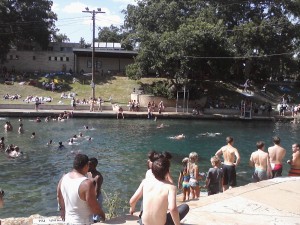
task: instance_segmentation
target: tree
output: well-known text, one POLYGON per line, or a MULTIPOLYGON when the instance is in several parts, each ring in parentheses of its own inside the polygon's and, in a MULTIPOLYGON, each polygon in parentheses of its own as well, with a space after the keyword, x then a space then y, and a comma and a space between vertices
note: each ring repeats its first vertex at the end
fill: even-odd
POLYGON ((131 40, 132 46, 140 42, 139 53, 135 61, 139 68, 133 67, 137 71, 141 71, 145 75, 151 71, 167 77, 177 84, 187 80, 199 80, 208 75, 218 78, 229 78, 233 76, 242 80, 246 76, 253 77, 259 80, 265 74, 279 74, 291 71, 290 67, 295 67, 295 61, 292 55, 298 50, 300 34, 299 24, 300 6, 300 1, 277 1, 273 0, 264 2, 260 0, 251 0, 239 2, 231 0, 227 1, 221 0, 139 0, 136 5, 128 5, 125 14, 125 23, 124 27, 129 33, 127 40, 131 40))
POLYGON ((81 48, 85 48, 86 43, 84 38, 82 37, 81 36, 79 43, 81 48))
POLYGON ((109 26, 111 27, 102 27, 104 28, 99 27, 98 40, 101 42, 108 42, 121 43, 122 47, 127 50, 132 50, 132 46, 130 42, 130 41, 127 40, 128 32, 127 32, 121 27, 117 27, 113 25, 109 26))
POLYGON ((65 42, 70 42, 70 40, 67 36, 66 34, 54 34, 52 40, 54 42, 62 43, 65 42))
POLYGON ((50 38, 51 34, 55 33, 55 22, 57 19, 56 15, 51 10, 53 2, 45 0, 35 0, 31 1, 25 0, 11 0, 9 1, 0 1, 0 45, 1 49, 0 56, 1 60, 5 59, 7 53, 12 45, 18 46, 23 44, 27 42, 30 43, 35 42, 39 44, 43 48, 47 48, 50 38))

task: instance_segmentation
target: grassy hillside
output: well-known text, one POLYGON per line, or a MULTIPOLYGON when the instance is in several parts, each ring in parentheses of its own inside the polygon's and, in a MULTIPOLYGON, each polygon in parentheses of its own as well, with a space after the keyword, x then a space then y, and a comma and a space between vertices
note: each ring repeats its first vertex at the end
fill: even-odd
MULTIPOLYGON (((30 95, 44 97, 49 96, 54 99, 50 104, 58 104, 62 92, 67 93, 71 92, 76 93, 76 99, 89 99, 92 95, 91 80, 91 76, 84 76, 76 77, 76 81, 72 76, 65 76, 61 75, 48 78, 41 76, 39 77, 32 75, 29 77, 23 78, 17 77, 15 83, 10 85, 5 84, 3 78, 0 82, 0 104, 21 104, 25 98, 30 95), (53 92, 45 89, 42 84, 44 82, 50 82, 55 80, 61 89, 53 92), (17 94, 22 95, 21 99, 15 100, 4 100, 3 97, 6 94, 12 95, 17 94), (21 85, 21 81, 25 82, 21 85)), ((114 102, 117 102, 121 104, 127 104, 134 87, 137 91, 141 83, 146 84, 150 84, 163 79, 159 78, 143 78, 140 80, 131 80, 126 77, 115 76, 103 77, 96 76, 95 79, 96 86, 95 93, 96 98, 100 96, 107 101, 111 96, 114 102)), ((245 97, 242 92, 243 88, 242 85, 234 82, 230 83, 226 83, 221 81, 212 81, 208 80, 203 82, 200 88, 198 89, 205 90, 210 100, 215 102, 220 101, 225 102, 226 105, 239 105, 241 99, 245 97)), ((262 93, 261 90, 263 84, 255 84, 248 89, 255 95, 251 97, 256 103, 267 102, 271 102, 272 104, 276 104, 280 101, 280 97, 285 93, 292 96, 292 97, 297 104, 298 96, 300 91, 298 83, 279 83, 275 84, 268 84, 267 89, 267 93, 262 93)), ((65 100, 65 104, 69 104, 69 100, 65 100)))
MULTIPOLYGON (((73 77, 69 76, 57 76, 49 78, 41 77, 31 77, 32 78, 22 79, 18 79, 12 84, 5 84, 4 81, 0 82, 0 96, 1 94, 0 104, 18 104, 22 103, 25 98, 30 95, 37 96, 42 96, 44 97, 49 96, 55 99, 53 102, 48 104, 57 104, 60 98, 62 92, 67 93, 71 92, 76 93, 76 99, 89 99, 92 95, 91 81, 91 77, 77 77, 75 82, 73 82, 73 77), (58 86, 61 86, 61 89, 53 92, 50 90, 46 90, 46 88, 42 86, 42 82, 50 82, 54 79, 56 81, 58 86), (13 95, 17 94, 22 96, 21 99, 15 100, 4 100, 3 97, 6 94, 13 95), (22 81, 25 82, 23 85, 22 81)), ((151 83, 159 79, 155 78, 143 78, 139 81, 131 80, 126 77, 113 76, 108 78, 104 77, 95 79, 96 87, 95 92, 95 96, 97 99, 100 95, 104 100, 108 100, 110 96, 112 97, 114 102, 123 103, 127 104, 130 99, 130 95, 135 87, 137 91, 140 82, 145 83, 151 83)))

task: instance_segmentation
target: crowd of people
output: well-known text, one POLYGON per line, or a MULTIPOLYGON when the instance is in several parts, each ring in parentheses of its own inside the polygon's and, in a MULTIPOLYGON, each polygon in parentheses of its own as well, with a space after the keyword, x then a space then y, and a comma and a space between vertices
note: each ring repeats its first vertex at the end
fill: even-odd
MULTIPOLYGON (((197 153, 193 152, 187 157, 182 160, 183 166, 182 170, 180 172, 178 180, 178 189, 181 189, 183 194, 182 200, 185 201, 191 198, 196 199, 200 197, 199 181, 204 179, 208 195, 211 195, 226 191, 227 189, 235 187, 237 185, 236 174, 236 169, 240 163, 241 160, 239 152, 234 146, 234 141, 232 137, 227 137, 226 139, 227 145, 220 148, 210 160, 212 166, 207 173, 200 173, 196 163, 198 159, 197 153), (221 156, 223 156, 224 161, 221 164, 221 156)), ((252 181, 257 182, 282 176, 283 164, 283 160, 286 154, 286 150, 280 145, 281 139, 276 135, 273 139, 273 145, 266 150, 264 141, 257 141, 256 145, 257 150, 252 153, 249 159, 249 166, 254 167, 254 170, 252 174, 252 181)), ((292 154, 291 159, 286 162, 291 166, 288 176, 300 176, 300 144, 296 143, 292 145, 292 154)))

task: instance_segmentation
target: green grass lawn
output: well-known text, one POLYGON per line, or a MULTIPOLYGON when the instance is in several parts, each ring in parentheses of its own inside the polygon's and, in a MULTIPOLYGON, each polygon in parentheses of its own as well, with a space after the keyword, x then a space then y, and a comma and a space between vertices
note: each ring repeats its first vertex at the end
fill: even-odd
MULTIPOLYGON (((21 104, 26 97, 30 95, 47 97, 48 96, 53 97, 54 101, 48 104, 57 104, 60 98, 62 92, 67 93, 71 92, 76 93, 76 99, 89 99, 92 95, 91 81, 91 77, 75 77, 79 80, 73 83, 73 77, 69 76, 56 77, 50 79, 43 77, 33 77, 26 79, 26 84, 20 85, 20 81, 16 81, 11 85, 4 84, 4 81, 0 82, 0 96, 1 94, 0 104, 21 104), (62 84, 62 89, 54 92, 45 89, 42 85, 42 81, 50 81, 55 78, 61 86, 62 84), (21 99, 15 100, 4 100, 3 97, 6 94, 13 95, 18 94, 22 96, 21 99), (27 83, 31 80, 37 84, 33 85, 30 85, 27 83)), ((128 77, 113 76, 109 77, 101 77, 103 78, 96 77, 95 80, 96 85, 95 92, 95 98, 102 97, 106 102, 111 95, 113 101, 122 104, 127 104, 130 99, 130 96, 134 88, 137 90, 140 86, 140 82, 145 83, 151 83, 156 80, 159 80, 156 78, 143 78, 138 81, 129 79, 128 77)))
MULTIPOLYGON (((61 99, 60 97, 62 92, 68 94, 69 92, 76 93, 76 99, 85 99, 87 100, 92 97, 91 76, 76 76, 77 81, 73 83, 73 76, 56 76, 51 78, 39 77, 32 75, 24 80, 20 78, 11 85, 5 84, 3 78, 0 81, 0 104, 22 104, 25 98, 30 95, 47 97, 49 96, 53 98, 52 102, 46 104, 57 104, 61 99), (57 90, 54 92, 47 90, 42 86, 42 81, 51 82, 54 78, 62 88, 61 90, 57 90), (6 94, 12 95, 17 94, 22 95, 21 99, 15 100, 4 100, 3 97, 6 94), (33 81, 36 85, 28 85, 29 81, 33 81), (21 80, 25 81, 26 83, 22 85, 19 84, 21 80)), ((115 76, 95 76, 94 80, 96 85, 95 92, 95 98, 102 97, 103 101, 108 101, 111 95, 113 102, 121 104, 127 104, 131 96, 130 96, 134 88, 137 90, 141 84, 151 84, 158 81, 163 80, 163 78, 142 78, 139 80, 132 80, 127 77, 115 76)), ((208 96, 211 100, 220 100, 225 102, 230 105, 238 105, 243 97, 237 90, 237 86, 230 83, 225 83, 220 81, 206 80, 201 85, 201 89, 206 89, 208 96)), ((272 102, 273 99, 277 103, 283 94, 279 89, 280 85, 268 85, 268 92, 273 94, 268 98, 261 98, 253 99, 258 102, 258 103, 268 101, 272 102)), ((295 84, 286 84, 291 90, 289 94, 293 96, 297 102, 299 86, 295 84)), ((261 95, 259 86, 258 85, 256 95, 261 95)), ((70 104, 70 99, 64 100, 64 104, 70 104)))

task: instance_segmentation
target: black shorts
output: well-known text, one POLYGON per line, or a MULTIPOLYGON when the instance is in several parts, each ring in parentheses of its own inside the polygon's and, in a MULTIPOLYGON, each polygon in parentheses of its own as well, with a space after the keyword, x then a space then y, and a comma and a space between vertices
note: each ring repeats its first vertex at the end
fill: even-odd
POLYGON ((233 187, 237 185, 236 178, 236 174, 235 165, 223 165, 223 185, 228 185, 233 187))

